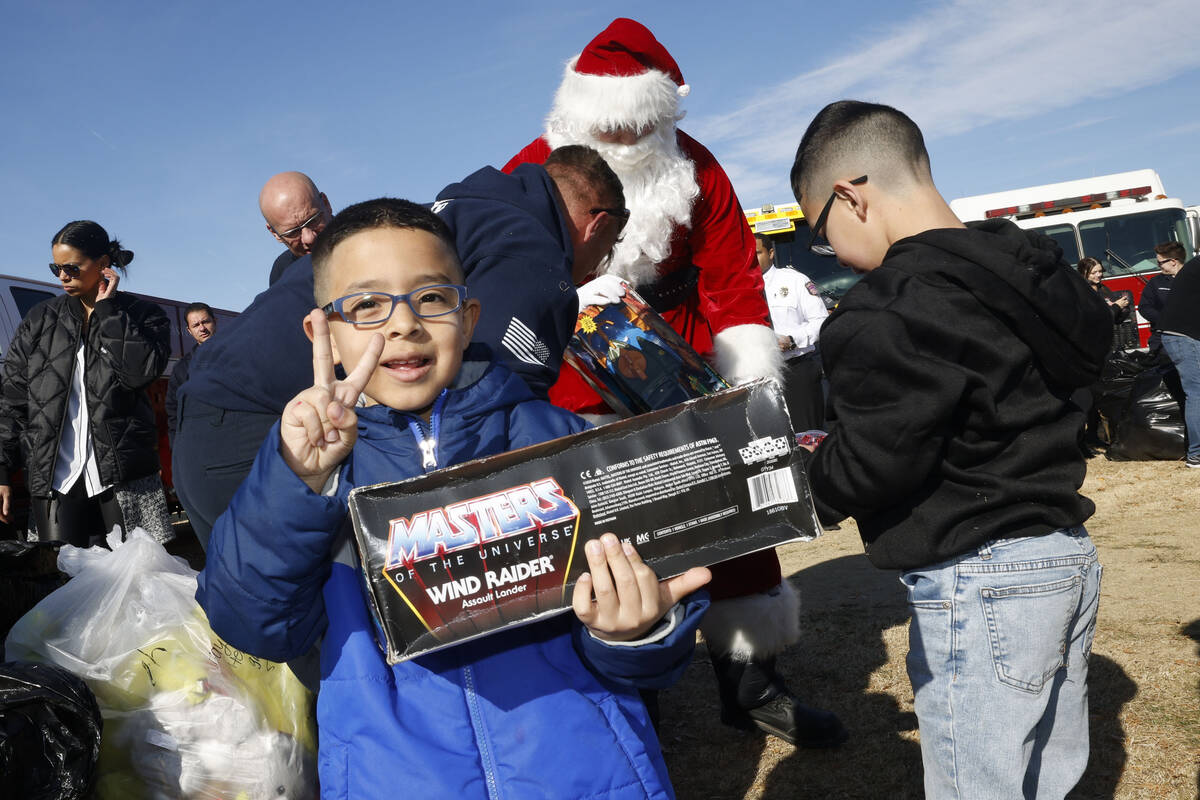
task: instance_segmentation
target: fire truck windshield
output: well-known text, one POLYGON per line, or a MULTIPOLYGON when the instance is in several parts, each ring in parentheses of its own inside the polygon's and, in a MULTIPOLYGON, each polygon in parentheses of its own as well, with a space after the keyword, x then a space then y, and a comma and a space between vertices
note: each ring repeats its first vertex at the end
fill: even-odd
POLYGON ((1054 216, 1053 223, 1035 228, 1055 239, 1062 248, 1064 259, 1073 264, 1086 255, 1101 260, 1107 276, 1112 277, 1128 274, 1140 274, 1157 270, 1154 245, 1169 241, 1179 241, 1190 254, 1193 246, 1185 211, 1178 207, 1080 220, 1076 223, 1068 222, 1065 215, 1054 216), (1118 258, 1110 257, 1110 252, 1118 258))

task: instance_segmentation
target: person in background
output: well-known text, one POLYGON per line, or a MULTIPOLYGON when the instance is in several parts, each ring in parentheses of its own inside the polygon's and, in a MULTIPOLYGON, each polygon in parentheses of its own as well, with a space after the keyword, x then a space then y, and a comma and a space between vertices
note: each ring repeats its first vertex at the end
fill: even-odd
POLYGON ((117 525, 126 533, 139 526, 163 543, 173 538, 160 476, 154 413, 144 389, 163 373, 170 354, 170 326, 162 310, 155 304, 118 291, 119 281, 134 256, 94 221, 69 222, 53 236, 50 268, 65 292, 34 307, 18 327, 5 358, 0 407, 0 520, 10 521, 12 492, 8 474, 23 465, 32 503, 32 515, 40 540, 85 546, 99 543, 117 525))
MULTIPOLYGON (((633 19, 617 18, 568 61, 542 135, 518 152, 503 169, 509 173, 523 163, 543 163, 554 148, 584 144, 600 152, 622 182, 630 216, 610 261, 579 291, 581 303, 617 302, 629 284, 727 380, 736 385, 767 377, 782 380, 782 359, 763 293, 762 274, 754 256, 754 239, 728 176, 712 154, 675 124, 683 115, 679 102, 691 92, 674 58, 648 28, 633 19)), ((709 590, 714 602, 702 625, 717 681, 722 722, 747 730, 761 730, 800 747, 838 747, 849 735, 835 714, 806 705, 788 688, 776 668, 776 658, 799 639, 799 598, 783 576, 775 550, 769 549, 715 565, 709 590)), ((611 411, 574 370, 562 370, 550 393, 551 403, 599 421, 614 419, 611 411)))
POLYGON ((829 313, 817 287, 807 276, 792 268, 780 267, 775 264, 775 246, 770 236, 759 234, 756 238, 756 256, 763 275, 767 301, 774 330, 785 360, 785 396, 793 427, 798 432, 813 429, 823 429, 825 424, 820 358, 817 346, 820 328, 829 313))
POLYGON ((1175 366, 1184 396, 1182 402, 1188 442, 1185 460, 1186 467, 1200 470, 1200 257, 1195 257, 1180 267, 1175 273, 1169 297, 1159 318, 1162 348, 1175 366))
POLYGON ((1153 277, 1144 285, 1137 312, 1151 324, 1151 335, 1148 342, 1150 354, 1158 354, 1161 350, 1161 338, 1159 318, 1168 301, 1174 278, 1181 268, 1186 257, 1183 245, 1175 240, 1157 244, 1154 249, 1160 274, 1153 277))
MULTIPOLYGON (((1132 318, 1133 310, 1130 292, 1115 292, 1103 285, 1104 269, 1100 261, 1091 257, 1083 257, 1076 266, 1077 271, 1087 282, 1107 303, 1114 320, 1112 351, 1126 350, 1137 346, 1135 326, 1131 337, 1127 329, 1133 325, 1132 318)), ((1105 442, 1100 435, 1101 425, 1099 410, 1096 403, 1097 386, 1078 389, 1077 401, 1088 409, 1081 448, 1087 457, 1096 455, 1096 449, 1105 446, 1105 442)))
POLYGON ((259 206, 269 232, 287 249, 277 257, 271 269, 269 285, 276 283, 290 265, 309 252, 316 237, 332 217, 331 206, 325 194, 319 191, 310 177, 298 171, 288 171, 272 176, 260 191, 259 206))
POLYGON ((1097 291, 1109 306, 1113 314, 1114 324, 1118 324, 1130 318, 1130 313, 1132 309, 1132 302, 1128 292, 1115 292, 1103 285, 1104 269, 1100 261, 1092 257, 1085 257, 1078 262, 1076 269, 1085 279, 1093 290, 1097 291))
POLYGON ((216 320, 212 308, 203 302, 195 302, 186 307, 185 314, 185 325, 197 345, 174 364, 169 382, 165 402, 165 408, 168 424, 169 445, 173 448, 177 424, 178 390, 186 381, 189 373, 191 360, 198 347, 206 341, 216 330, 216 320))

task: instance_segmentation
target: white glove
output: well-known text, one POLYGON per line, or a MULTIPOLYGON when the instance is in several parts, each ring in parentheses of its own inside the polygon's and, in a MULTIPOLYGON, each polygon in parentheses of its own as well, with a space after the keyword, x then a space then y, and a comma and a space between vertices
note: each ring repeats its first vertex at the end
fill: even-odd
POLYGON ((619 302, 624 295, 628 285, 623 279, 616 275, 608 274, 596 278, 582 285, 577 291, 580 308, 590 305, 603 306, 619 302))

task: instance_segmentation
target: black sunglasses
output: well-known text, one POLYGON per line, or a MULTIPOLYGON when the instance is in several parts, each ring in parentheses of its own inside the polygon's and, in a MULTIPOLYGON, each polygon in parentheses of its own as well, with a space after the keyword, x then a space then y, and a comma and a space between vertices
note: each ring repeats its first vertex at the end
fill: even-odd
POLYGON ((68 276, 73 278, 79 276, 81 271, 81 266, 77 264, 64 264, 60 265, 55 263, 50 263, 49 268, 53 275, 59 277, 61 272, 66 272, 68 276))
MULTIPOLYGON (((817 255, 831 257, 835 255, 833 248, 828 242, 818 242, 818 239, 823 237, 823 231, 833 204, 837 197, 836 189, 831 194, 812 226, 809 245, 809 250, 817 255)), ((868 181, 868 176, 864 175, 849 182, 853 185, 861 185, 868 181)))

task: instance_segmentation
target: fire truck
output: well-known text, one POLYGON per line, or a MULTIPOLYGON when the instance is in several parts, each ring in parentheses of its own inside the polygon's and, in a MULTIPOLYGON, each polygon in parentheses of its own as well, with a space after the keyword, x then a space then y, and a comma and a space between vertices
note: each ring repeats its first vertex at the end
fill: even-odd
POLYGON ((859 280, 860 276, 839 264, 835 258, 819 256, 807 249, 810 236, 809 227, 797 203, 791 202, 782 204, 743 209, 749 224, 756 235, 768 235, 775 246, 776 266, 792 268, 804 274, 816 284, 827 307, 832 309, 849 288, 859 280))
MULTIPOLYGON (((1167 197, 1161 178, 1154 170, 1145 169, 961 198, 951 201, 950 206, 962 221, 1006 218, 1027 229, 1036 229, 1054 239, 1062 247, 1064 259, 1073 265, 1086 255, 1101 260, 1105 273, 1104 284, 1115 291, 1131 291, 1136 304, 1148 279, 1159 272, 1153 247, 1165 241, 1180 241, 1189 257, 1196 253, 1200 234, 1200 207, 1185 207, 1179 199, 1167 197)), ((1137 319, 1139 342, 1144 345, 1149 335, 1149 323, 1139 315, 1137 319)))

